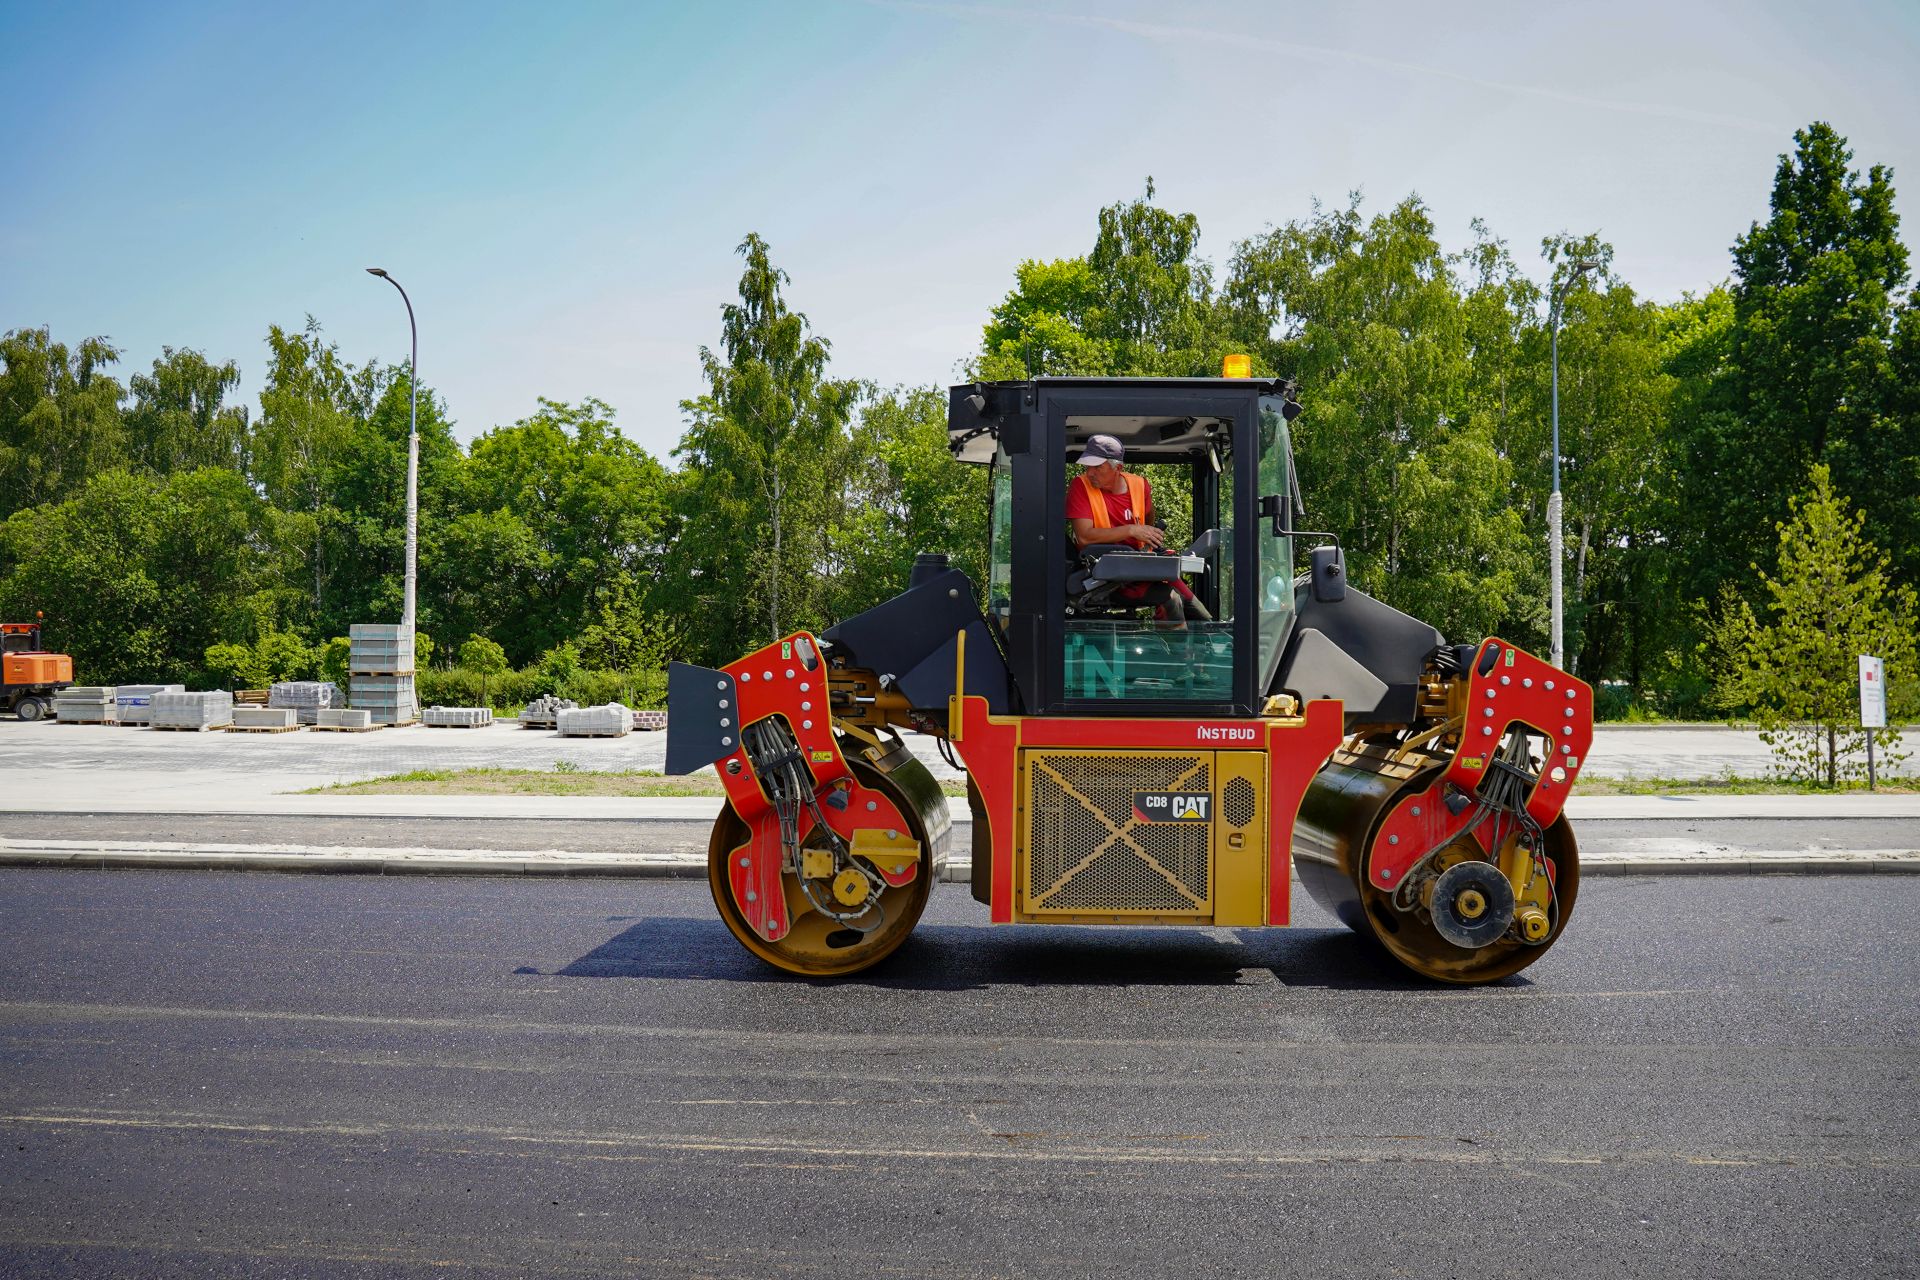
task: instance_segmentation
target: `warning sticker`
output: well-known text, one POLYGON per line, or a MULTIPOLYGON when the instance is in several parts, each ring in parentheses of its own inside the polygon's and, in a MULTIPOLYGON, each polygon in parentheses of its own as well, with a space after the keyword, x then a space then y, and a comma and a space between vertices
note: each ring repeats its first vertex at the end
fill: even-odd
POLYGON ((818 763, 831 763, 835 757, 831 750, 814 750, 811 754, 812 761, 818 763))
POLYGON ((1208 822, 1211 818, 1211 795, 1207 793, 1134 793, 1134 816, 1136 821, 1157 822, 1208 822))

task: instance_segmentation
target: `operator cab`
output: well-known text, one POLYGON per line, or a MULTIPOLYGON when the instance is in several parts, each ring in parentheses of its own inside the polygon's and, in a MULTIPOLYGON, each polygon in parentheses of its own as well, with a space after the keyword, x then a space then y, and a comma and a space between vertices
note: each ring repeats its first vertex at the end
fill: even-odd
POLYGON ((41 651, 41 625, 37 623, 12 623, 0 624, 0 652, 11 653, 32 653, 41 651))
POLYGON ((984 609, 1003 647, 1019 698, 1030 713, 1150 715, 1255 715, 1274 680, 1296 615, 1290 522, 1292 483, 1288 423, 1299 411, 1287 384, 1249 379, 1041 379, 953 387, 949 415, 950 446, 959 460, 991 468, 991 537, 984 609), (1166 532, 1166 554, 1111 544, 1077 547, 1065 514, 1066 493, 1082 471, 1076 461, 1090 438, 1111 435, 1125 448, 1124 468, 1147 479, 1155 522, 1166 532), (1156 617, 1156 607, 1182 578, 1213 620, 1168 621, 1156 617))

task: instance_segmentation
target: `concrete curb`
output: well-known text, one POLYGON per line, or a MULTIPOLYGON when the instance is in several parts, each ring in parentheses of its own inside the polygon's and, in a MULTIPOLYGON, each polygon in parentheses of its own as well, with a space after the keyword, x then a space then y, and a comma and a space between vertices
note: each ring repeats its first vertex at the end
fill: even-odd
MULTIPOLYGON (((182 818, 209 817, 497 821, 634 822, 710 822, 724 802, 720 797, 342 796, 287 795, 262 800, 216 801, 187 797, 172 805, 148 800, 51 803, 41 800, 0 801, 0 814, 39 817, 65 816, 182 818)), ((1832 821, 1910 819, 1920 822, 1920 793, 1865 795, 1750 795, 1572 796, 1565 809, 1570 821, 1675 821, 1781 819, 1832 821)), ((965 799, 948 798, 949 814, 957 827, 967 827, 971 819, 965 799)))
MULTIPOLYGON (((20 845, 0 849, 0 866, 101 870, 118 869, 257 871, 313 874, 513 876, 575 878, 699 879, 706 875, 705 857, 678 855, 602 858, 556 854, 517 857, 506 852, 481 856, 424 852, 252 851, 230 846, 218 851, 190 851, 176 848, 78 847, 80 842, 49 842, 44 848, 20 845)), ((1920 850, 1782 851, 1726 857, 1678 858, 1594 857, 1581 862, 1582 876, 1747 875, 1819 875, 1920 874, 1920 850)), ((950 861, 940 878, 947 883, 969 883, 972 877, 970 861, 950 861)))

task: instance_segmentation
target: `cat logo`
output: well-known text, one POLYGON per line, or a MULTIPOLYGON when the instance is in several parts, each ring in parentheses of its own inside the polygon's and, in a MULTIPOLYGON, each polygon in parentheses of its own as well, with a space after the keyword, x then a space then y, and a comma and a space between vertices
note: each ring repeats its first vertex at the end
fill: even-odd
POLYGON ((1137 822, 1208 822, 1211 815, 1210 807, 1212 796, 1208 793, 1136 793, 1134 799, 1134 817, 1137 822))

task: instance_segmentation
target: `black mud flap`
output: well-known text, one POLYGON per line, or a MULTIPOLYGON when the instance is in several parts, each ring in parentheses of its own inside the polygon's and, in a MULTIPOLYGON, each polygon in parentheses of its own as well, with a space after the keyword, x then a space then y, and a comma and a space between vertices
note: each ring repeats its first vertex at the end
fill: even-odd
POLYGON ((668 722, 665 773, 671 775, 694 773, 733 752, 738 741, 738 698, 733 677, 723 672, 677 661, 669 663, 667 674, 668 722))

